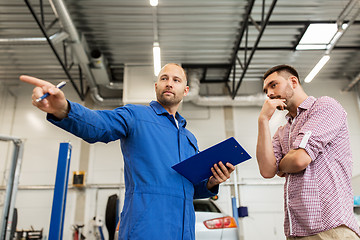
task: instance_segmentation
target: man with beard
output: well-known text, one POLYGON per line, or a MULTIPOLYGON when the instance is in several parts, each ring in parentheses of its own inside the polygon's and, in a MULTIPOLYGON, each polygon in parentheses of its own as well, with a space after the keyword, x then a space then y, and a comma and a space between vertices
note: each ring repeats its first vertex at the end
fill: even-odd
POLYGON ((284 229, 287 239, 301 239, 305 240, 326 239, 359 239, 359 227, 353 213, 353 196, 351 184, 352 166, 352 159, 346 113, 340 104, 332 98, 326 97, 315 98, 306 94, 300 84, 298 73, 293 67, 286 65, 278 65, 268 70, 264 75, 264 91, 268 97, 263 106, 258 119, 257 159, 261 175, 265 178, 271 178, 277 175, 286 178, 284 189, 284 202, 285 214, 284 229), (269 127, 269 122, 276 109, 289 111, 286 117, 287 123, 276 131, 272 139, 269 127))
POLYGON ((219 184, 227 180, 235 167, 228 162, 225 166, 221 161, 211 169, 213 176, 199 184, 195 185, 173 170, 172 166, 197 153, 198 149, 197 141, 193 134, 185 128, 187 122, 177 111, 181 101, 189 91, 185 72, 179 65, 171 63, 164 66, 160 72, 155 86, 157 101, 151 101, 150 106, 136 105, 128 105, 112 110, 91 110, 79 104, 66 100, 63 92, 50 83, 39 79, 27 76, 20 76, 21 80, 36 86, 33 91, 32 100, 33 105, 48 113, 47 118, 50 122, 90 143, 99 142, 108 142, 120 139, 124 161, 125 183, 125 199, 120 221, 119 234, 119 239, 163 239, 184 240, 195 239, 195 216, 193 204, 193 199, 214 196, 218 191, 219 184), (40 102, 35 100, 47 92, 51 95, 40 102))

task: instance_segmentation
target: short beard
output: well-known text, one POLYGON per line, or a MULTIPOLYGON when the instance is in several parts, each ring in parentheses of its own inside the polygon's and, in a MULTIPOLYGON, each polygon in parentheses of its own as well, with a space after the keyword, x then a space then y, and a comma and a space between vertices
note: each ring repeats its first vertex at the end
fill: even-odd
POLYGON ((157 96, 157 98, 158 102, 162 104, 163 106, 167 106, 169 107, 177 105, 181 102, 181 99, 174 98, 170 99, 166 98, 161 95, 157 96))
POLYGON ((286 105, 287 105, 285 109, 289 110, 290 106, 291 108, 291 103, 290 99, 294 96, 294 91, 291 87, 290 84, 286 87, 285 92, 286 105))

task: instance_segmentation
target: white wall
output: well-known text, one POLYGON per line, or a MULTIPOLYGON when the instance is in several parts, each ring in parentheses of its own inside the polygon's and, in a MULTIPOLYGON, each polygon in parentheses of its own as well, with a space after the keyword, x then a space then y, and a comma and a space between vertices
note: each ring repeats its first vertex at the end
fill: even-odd
MULTIPOLYGON (((50 186, 54 184, 56 171, 59 145, 60 142, 71 142, 75 151, 72 152, 71 172, 75 170, 79 153, 78 148, 80 141, 72 136, 59 129, 56 129, 44 120, 45 116, 43 112, 38 111, 32 106, 31 101, 32 87, 21 83, 20 87, 13 87, 9 91, 13 92, 16 97, 14 101, 16 106, 6 105, 9 113, 13 111, 13 120, 10 113, 5 118, 12 121, 10 128, 1 129, 0 134, 18 137, 25 141, 24 153, 19 184, 22 186, 50 186)), ((18 209, 18 229, 30 229, 31 226, 38 230, 44 227, 44 232, 47 236, 49 226, 52 201, 52 190, 19 190, 17 194, 16 206, 18 209)), ((74 210, 74 197, 71 191, 68 192, 64 237, 66 239, 70 239, 69 228, 74 210)), ((10 162, 7 162, 6 168, 10 167, 10 162)), ((10 158, 13 152, 7 152, 10 158)), ((4 106, 5 102, 1 102, 0 105, 4 106)))
MULTIPOLYGON (((18 86, 10 89, 15 95, 11 95, 9 89, 0 86, 0 135, 11 135, 25 139, 25 149, 20 180, 20 186, 33 186, 54 185, 59 143, 65 141, 71 141, 73 148, 70 172, 79 170, 81 140, 53 126, 45 120, 45 114, 39 111, 31 105, 31 97, 32 87, 22 83, 18 86)), ((258 171, 255 155, 255 151, 257 135, 257 119, 260 108, 233 108, 235 137, 243 146, 253 158, 238 166, 238 175, 240 202, 242 206, 247 206, 249 211, 249 217, 242 219, 240 227, 245 240, 270 239, 284 239, 283 228, 283 192, 282 179, 277 177, 270 180, 263 180, 258 171)), ((226 138, 225 129, 224 109, 220 107, 198 107, 188 103, 182 105, 181 110, 182 115, 188 119, 188 127, 197 137, 200 149, 202 150, 221 141, 226 138)), ((123 183, 123 164, 118 142, 106 144, 98 143, 90 146, 89 169, 86 176, 86 184, 114 185, 123 183)), ((49 228, 53 192, 50 188, 43 190, 18 190, 16 206, 19 213, 18 229, 29 229, 31 225, 36 229, 43 228, 46 236, 49 228)), ((304 86, 308 93, 315 96, 327 95, 337 98, 347 111, 351 136, 354 161, 354 175, 360 175, 360 153, 357 147, 360 143, 359 110, 354 92, 341 94, 339 90, 347 83, 330 81, 319 83, 315 81, 304 86)), ((119 194, 122 202, 123 189, 111 188, 107 189, 93 187, 86 189, 84 224, 88 225, 89 221, 95 216, 105 217, 105 208, 108 196, 115 193, 119 194)), ((64 229, 64 239, 71 239, 71 225, 75 223, 76 201, 80 190, 69 188, 64 229)), ((233 194, 231 181, 221 188, 218 202, 221 208, 231 216, 231 210, 230 199, 233 194)), ((4 171, 7 167, 12 153, 11 147, 6 143, 0 142, 0 182, 4 177, 4 171)), ((283 114, 279 112, 271 123, 272 133, 283 121, 283 114)), ((63 89, 70 100, 80 101, 69 84, 63 89)))
MULTIPOLYGON (((9 136, 11 135, 15 110, 16 98, 11 95, 9 89, 0 84, 0 135, 9 136)), ((8 168, 9 168, 13 150, 13 144, 9 142, 0 141, 0 186, 4 186, 7 182, 6 180, 8 176, 6 174, 8 168)), ((5 191, 0 191, 0 217, 3 213, 3 204, 5 200, 5 191)))

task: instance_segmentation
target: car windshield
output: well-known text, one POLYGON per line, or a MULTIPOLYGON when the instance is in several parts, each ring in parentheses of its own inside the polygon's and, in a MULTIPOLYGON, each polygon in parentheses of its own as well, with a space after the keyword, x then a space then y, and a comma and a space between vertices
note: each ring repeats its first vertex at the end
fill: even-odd
POLYGON ((215 212, 220 213, 221 211, 217 208, 215 204, 214 204, 210 201, 194 200, 193 202, 195 211, 200 212, 215 212))

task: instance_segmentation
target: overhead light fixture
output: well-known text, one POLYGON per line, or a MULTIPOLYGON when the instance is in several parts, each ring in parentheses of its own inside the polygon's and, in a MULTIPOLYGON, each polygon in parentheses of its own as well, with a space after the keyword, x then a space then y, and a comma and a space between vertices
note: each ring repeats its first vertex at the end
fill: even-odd
POLYGON ((330 42, 328 46, 326 47, 328 48, 332 47, 331 46, 336 44, 336 43, 340 38, 343 34, 346 29, 347 29, 348 25, 349 24, 342 24, 341 29, 338 29, 338 30, 333 37, 330 42))
POLYGON ((161 58, 160 47, 158 42, 154 42, 153 47, 153 53, 154 69, 154 75, 157 76, 158 76, 159 73, 161 69, 161 58))
POLYGON ((158 29, 157 14, 157 10, 158 0, 150 0, 150 5, 153 6, 153 21, 154 37, 153 48, 154 74, 157 77, 161 69, 161 52, 159 42, 158 29))
POLYGON ((328 61, 330 58, 330 56, 328 55, 324 55, 311 71, 307 76, 304 81, 307 83, 311 82, 313 79, 323 67, 328 61))
POLYGON ((150 0, 150 5, 154 7, 158 5, 158 0, 150 0))
POLYGON ((326 50, 324 55, 307 76, 304 81, 307 83, 311 82, 313 79, 330 59, 330 53, 347 28, 348 24, 339 24, 333 23, 335 24, 310 24, 307 29, 296 48, 296 50, 313 50, 317 49, 317 50, 321 49, 326 50))
POLYGON ((327 48, 327 45, 325 44, 299 44, 298 46, 297 44, 296 50, 323 50, 327 48))
POLYGON ((336 23, 327 24, 329 23, 315 23, 309 25, 296 48, 296 50, 317 50, 321 49, 325 50, 330 47, 328 45, 338 40, 336 39, 341 36, 341 32, 347 28, 348 24, 342 24, 341 30, 336 23))

